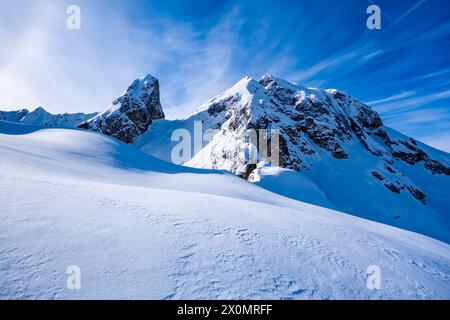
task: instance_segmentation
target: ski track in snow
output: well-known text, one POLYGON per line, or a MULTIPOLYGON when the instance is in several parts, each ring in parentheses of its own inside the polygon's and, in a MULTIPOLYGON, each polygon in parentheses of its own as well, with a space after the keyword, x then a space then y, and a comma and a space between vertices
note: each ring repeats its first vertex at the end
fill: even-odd
POLYGON ((64 176, 53 174, 51 170, 35 169, 30 173, 28 166, 9 161, 6 155, 0 159, 0 299, 119 299, 124 298, 147 299, 374 299, 407 298, 411 299, 450 298, 450 250, 448 245, 427 237, 299 202, 293 208, 292 201, 285 206, 192 191, 179 191, 96 181, 92 176, 64 176), (370 291, 366 285, 367 277, 366 270, 369 265, 380 265, 383 288, 370 291), (81 290, 67 290, 66 284, 68 265, 78 265, 81 269, 81 290))

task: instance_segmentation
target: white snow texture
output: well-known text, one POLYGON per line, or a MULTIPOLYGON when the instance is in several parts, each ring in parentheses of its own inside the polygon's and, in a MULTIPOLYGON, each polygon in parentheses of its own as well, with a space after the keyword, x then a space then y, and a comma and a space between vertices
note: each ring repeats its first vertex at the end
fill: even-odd
MULTIPOLYGON (((46 129, 0 121, 0 299, 188 299, 446 299, 450 298, 450 246, 429 237, 281 196, 223 171, 214 171, 176 166, 154 158, 131 146, 104 135, 75 129, 46 129), (77 265, 81 272, 81 289, 71 291, 67 286, 67 267, 77 265), (381 289, 369 289, 367 268, 374 265, 381 269, 381 289)), ((323 205, 327 205, 319 189, 307 180, 298 179, 296 183, 323 205)), ((270 168, 260 167, 253 178, 274 174, 289 177, 289 172, 270 172, 270 168)))

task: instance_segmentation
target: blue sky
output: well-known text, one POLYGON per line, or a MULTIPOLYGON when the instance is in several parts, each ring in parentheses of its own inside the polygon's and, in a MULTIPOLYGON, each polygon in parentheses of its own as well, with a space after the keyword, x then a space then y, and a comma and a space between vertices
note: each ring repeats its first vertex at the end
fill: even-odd
POLYGON ((108 107, 113 98, 122 92, 133 79, 150 72, 160 79, 163 106, 168 118, 185 117, 201 103, 229 87, 245 75, 257 78, 268 72, 291 81, 306 85, 340 89, 369 104, 380 112, 387 125, 450 152, 450 3, 446 0, 409 0, 397 1, 361 0, 229 1, 207 0, 138 1, 24 0, 12 1, 0 0, 0 109, 42 106, 52 112, 98 111, 108 107), (372 3, 379 5, 383 13, 381 30, 367 30, 366 25, 366 9, 372 3), (67 30, 66 25, 66 8, 70 3, 81 7, 81 30, 67 30))

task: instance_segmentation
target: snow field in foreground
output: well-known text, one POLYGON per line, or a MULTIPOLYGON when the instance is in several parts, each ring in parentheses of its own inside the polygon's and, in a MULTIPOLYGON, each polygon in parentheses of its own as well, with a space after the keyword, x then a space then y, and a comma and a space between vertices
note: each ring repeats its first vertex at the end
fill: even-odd
POLYGON ((0 299, 47 299, 112 298, 159 299, 232 299, 245 298, 286 299, 375 299, 404 298, 423 299, 450 298, 450 250, 447 244, 424 236, 337 212, 284 198, 222 172, 205 171, 173 166, 147 156, 131 147, 99 135, 75 130, 52 129, 21 135, 0 134, 0 282, 0 299), (75 264, 81 269, 81 290, 68 290, 66 268, 75 264), (377 264, 381 271, 381 290, 367 289, 367 267, 377 264))

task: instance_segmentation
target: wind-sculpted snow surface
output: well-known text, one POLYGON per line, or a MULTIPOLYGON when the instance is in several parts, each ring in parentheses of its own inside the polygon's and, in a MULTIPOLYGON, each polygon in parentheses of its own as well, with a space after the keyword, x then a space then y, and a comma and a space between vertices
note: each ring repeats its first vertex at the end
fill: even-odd
MULTIPOLYGON (((225 172, 194 169, 176 166, 156 159, 118 141, 98 134, 76 130, 53 129, 32 131, 0 122, 0 259, 0 299, 102 299, 132 298, 149 299, 218 299, 258 298, 273 299, 388 299, 392 298, 417 299, 450 299, 450 246, 425 236, 282 197, 225 172), (81 274, 81 289, 68 290, 66 269, 72 265, 79 266, 81 274), (369 290, 367 268, 374 265, 380 268, 381 288, 369 290)), ((304 182, 314 196, 320 197, 320 192, 304 182)), ((258 168, 259 176, 270 174, 263 168, 258 168)))

